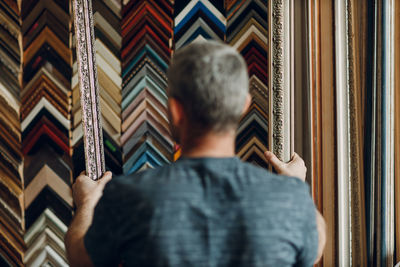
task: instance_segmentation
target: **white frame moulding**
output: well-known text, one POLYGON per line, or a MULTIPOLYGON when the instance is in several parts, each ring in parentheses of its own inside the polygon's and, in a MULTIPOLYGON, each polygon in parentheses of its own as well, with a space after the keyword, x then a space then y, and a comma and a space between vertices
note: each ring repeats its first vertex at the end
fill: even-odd
POLYGON ((349 78, 348 57, 347 20, 347 0, 339 0, 334 2, 335 39, 336 83, 336 102, 337 124, 337 175, 338 179, 337 183, 338 187, 338 265, 341 267, 351 266, 351 225, 350 220, 351 216, 350 179, 350 159, 349 142, 350 138, 349 133, 349 109, 348 82, 349 78))
POLYGON ((386 242, 385 246, 386 250, 384 256, 386 260, 386 266, 390 267, 394 265, 394 250, 395 252, 394 239, 395 234, 394 223, 395 218, 394 209, 394 84, 394 46, 395 48, 394 41, 394 0, 383 1, 382 13, 384 13, 383 20, 384 47, 382 47, 385 51, 383 61, 385 65, 382 77, 385 84, 385 94, 381 96, 385 99, 386 106, 382 107, 385 114, 385 121, 383 121, 386 129, 385 136, 385 150, 386 154, 384 156, 386 160, 385 169, 385 185, 384 183, 385 204, 381 203, 386 207, 385 214, 385 232, 386 236, 384 238, 386 242))
POLYGON ((293 137, 293 109, 294 65, 293 49, 294 41, 293 25, 294 5, 293 0, 271 0, 269 3, 269 52, 269 112, 270 116, 269 121, 269 149, 278 156, 277 157, 286 162, 290 160, 293 153, 293 137))

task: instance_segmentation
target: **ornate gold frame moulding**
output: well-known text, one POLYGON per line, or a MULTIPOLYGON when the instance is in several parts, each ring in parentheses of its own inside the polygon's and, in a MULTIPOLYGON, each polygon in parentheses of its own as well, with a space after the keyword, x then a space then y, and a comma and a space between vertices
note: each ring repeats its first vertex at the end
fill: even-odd
POLYGON ((79 82, 82 116, 84 147, 86 170, 86 175, 95 180, 99 179, 105 171, 105 167, 101 115, 100 110, 96 61, 95 59, 96 53, 95 49, 93 23, 92 6, 91 0, 73 0, 76 48, 79 76, 79 82))

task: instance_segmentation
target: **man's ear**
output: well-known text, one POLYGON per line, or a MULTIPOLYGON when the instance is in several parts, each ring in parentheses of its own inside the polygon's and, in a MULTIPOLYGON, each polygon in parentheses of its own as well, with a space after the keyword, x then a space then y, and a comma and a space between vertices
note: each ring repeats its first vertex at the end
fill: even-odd
POLYGON ((247 93, 247 94, 244 106, 242 112, 242 114, 246 113, 251 104, 252 96, 249 94, 251 93, 247 93))
POLYGON ((178 126, 182 125, 184 116, 184 112, 182 104, 176 99, 171 97, 168 100, 168 106, 170 114, 171 123, 175 126, 178 126))

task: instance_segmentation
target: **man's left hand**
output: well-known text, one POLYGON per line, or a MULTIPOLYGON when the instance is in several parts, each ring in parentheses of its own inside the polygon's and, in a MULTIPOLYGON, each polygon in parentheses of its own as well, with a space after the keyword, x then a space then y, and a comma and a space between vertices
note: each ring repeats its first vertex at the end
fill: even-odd
POLYGON ((105 185, 110 181, 112 177, 112 173, 108 171, 109 172, 105 172, 101 179, 94 181, 84 174, 86 172, 82 172, 77 178, 75 182, 72 187, 73 199, 77 209, 84 207, 90 208, 94 208, 102 195, 105 185))

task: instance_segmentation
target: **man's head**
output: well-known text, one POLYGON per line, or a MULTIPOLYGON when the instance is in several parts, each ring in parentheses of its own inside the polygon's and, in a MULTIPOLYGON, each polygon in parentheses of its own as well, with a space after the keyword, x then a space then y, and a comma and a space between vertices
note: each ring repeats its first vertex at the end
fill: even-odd
POLYGON ((175 128, 186 128, 187 134, 194 138, 200 137, 205 134, 212 133, 217 134, 235 130, 240 118, 250 101, 248 90, 249 83, 246 63, 240 54, 233 48, 227 45, 213 41, 202 41, 193 43, 177 51, 173 58, 168 72, 169 92, 169 106, 172 123, 175 128))

